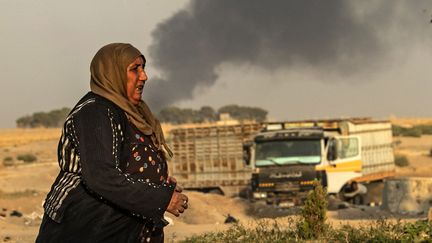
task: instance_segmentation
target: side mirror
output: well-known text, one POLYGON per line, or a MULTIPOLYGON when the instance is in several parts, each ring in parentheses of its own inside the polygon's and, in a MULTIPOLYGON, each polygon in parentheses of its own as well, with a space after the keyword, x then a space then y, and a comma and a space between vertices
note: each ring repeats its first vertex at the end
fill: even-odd
POLYGON ((246 165, 250 165, 251 163, 251 149, 253 145, 253 143, 251 142, 247 142, 243 144, 243 161, 246 165))
POLYGON ((329 142, 327 153, 327 160, 329 161, 333 161, 337 159, 337 146, 336 139, 330 139, 329 142))

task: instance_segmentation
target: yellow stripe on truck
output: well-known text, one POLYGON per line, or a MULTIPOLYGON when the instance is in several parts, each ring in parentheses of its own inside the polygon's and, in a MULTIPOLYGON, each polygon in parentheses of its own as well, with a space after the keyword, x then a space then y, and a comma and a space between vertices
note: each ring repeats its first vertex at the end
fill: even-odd
POLYGON ((325 166, 322 165, 316 166, 316 171, 322 171, 324 170, 328 172, 361 172, 362 167, 362 163, 361 160, 353 160, 355 161, 350 161, 342 162, 325 166))

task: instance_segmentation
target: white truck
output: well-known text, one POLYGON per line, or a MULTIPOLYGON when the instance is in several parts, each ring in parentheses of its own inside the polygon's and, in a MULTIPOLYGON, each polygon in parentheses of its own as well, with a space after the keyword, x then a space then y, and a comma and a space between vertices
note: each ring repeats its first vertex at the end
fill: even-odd
POLYGON ((317 120, 290 122, 275 122, 265 124, 264 130, 255 136, 253 140, 249 145, 249 160, 253 168, 252 179, 253 200, 264 200, 271 203, 283 206, 300 204, 307 194, 313 187, 314 181, 318 179, 327 189, 328 193, 352 197, 365 193, 364 186, 371 182, 381 181, 386 178, 394 175, 395 164, 392 143, 392 136, 391 123, 387 121, 376 121, 365 118, 352 118, 354 119, 317 120))

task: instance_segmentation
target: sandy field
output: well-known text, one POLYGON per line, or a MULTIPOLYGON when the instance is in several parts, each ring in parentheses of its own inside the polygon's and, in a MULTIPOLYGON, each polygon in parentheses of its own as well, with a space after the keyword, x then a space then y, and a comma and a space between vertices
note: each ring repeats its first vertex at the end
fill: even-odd
MULTIPOLYGON (((58 171, 56 160, 57 141, 60 133, 60 129, 0 129, 0 242, 34 242, 43 212, 42 203, 58 171), (15 160, 18 154, 31 153, 37 156, 37 161, 30 163, 15 160), (8 157, 13 160, 14 166, 4 166, 2 162, 8 157)), ((170 215, 165 215, 172 220, 172 224, 166 227, 166 242, 175 242, 192 235, 211 231, 228 229, 229 225, 224 223, 225 219, 228 214, 233 216, 246 226, 254 227, 262 219, 275 219, 282 225, 287 225, 292 217, 287 217, 299 212, 295 209, 278 209, 272 207, 252 204, 243 199, 189 191, 190 207, 185 214, 178 218, 170 215)), ((407 156, 409 160, 409 166, 402 168, 397 168, 397 174, 405 176, 423 176, 427 177, 432 175, 432 157, 429 156, 429 152, 432 147, 432 136, 423 136, 419 138, 396 137, 395 153, 407 156)), ((382 217, 397 219, 404 215, 393 215, 382 210, 378 207, 350 207, 345 209, 329 211, 328 216, 330 223, 337 225, 345 224, 362 225, 382 217)), ((411 220, 427 217, 425 214, 410 216, 411 220)))

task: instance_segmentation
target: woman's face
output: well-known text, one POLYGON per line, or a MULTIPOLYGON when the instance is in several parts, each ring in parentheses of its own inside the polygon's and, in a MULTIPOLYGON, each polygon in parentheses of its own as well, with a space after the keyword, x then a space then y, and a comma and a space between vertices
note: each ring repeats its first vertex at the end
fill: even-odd
POLYGON ((145 82, 148 78, 144 69, 145 65, 145 63, 142 57, 137 57, 127 68, 127 97, 130 102, 135 105, 138 105, 142 95, 144 84, 145 82))

